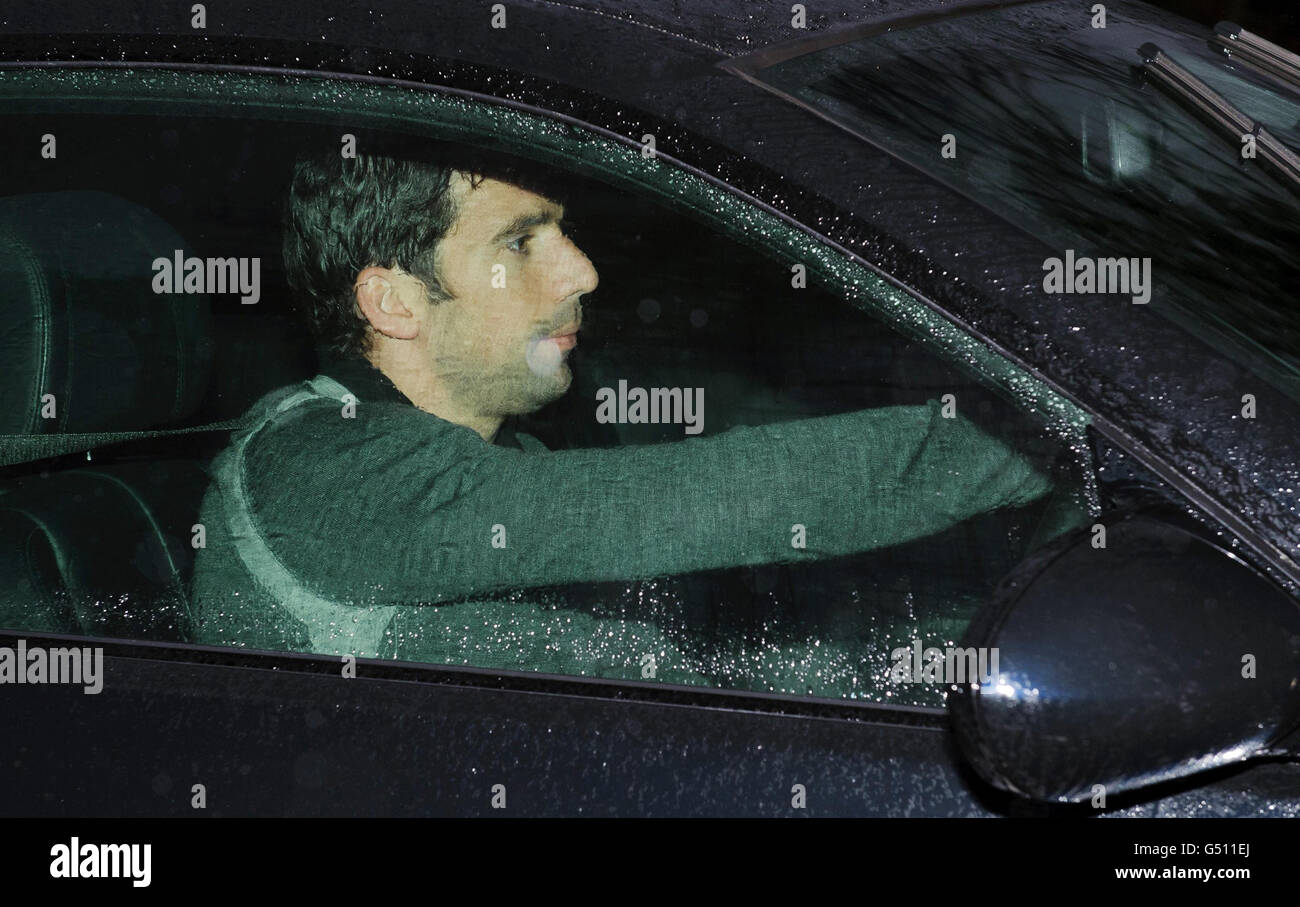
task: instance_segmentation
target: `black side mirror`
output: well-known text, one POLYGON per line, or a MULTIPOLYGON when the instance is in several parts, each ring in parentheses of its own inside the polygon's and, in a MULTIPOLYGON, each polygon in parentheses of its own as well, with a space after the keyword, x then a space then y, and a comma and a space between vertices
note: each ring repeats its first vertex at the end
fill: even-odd
POLYGON ((1103 518, 1104 547, 1098 547, 1100 532, 1078 529, 1027 560, 1002 582, 994 601, 970 624, 962 646, 996 649, 998 673, 990 684, 963 683, 950 695, 949 708, 959 747, 980 776, 999 789, 1040 801, 1081 802, 1094 798, 1099 786, 1109 795, 1278 752, 1269 749, 1300 724, 1300 603, 1182 516, 1148 509, 1103 518))

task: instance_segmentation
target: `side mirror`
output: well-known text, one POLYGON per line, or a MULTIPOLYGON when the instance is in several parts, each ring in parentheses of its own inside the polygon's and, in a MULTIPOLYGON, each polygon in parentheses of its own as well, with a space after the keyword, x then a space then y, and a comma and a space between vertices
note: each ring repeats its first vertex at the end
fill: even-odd
POLYGON ((999 789, 1040 801, 1083 802, 1092 798, 1100 784, 1108 796, 1275 752, 1268 749, 1300 725, 1300 603, 1182 516, 1148 509, 1113 515, 1105 525, 1104 547, 1098 547, 1095 530, 1076 530, 1030 558, 1002 582, 993 602, 976 616, 961 645, 996 650, 998 671, 992 684, 961 684, 949 697, 949 710, 959 747, 980 776, 999 789))

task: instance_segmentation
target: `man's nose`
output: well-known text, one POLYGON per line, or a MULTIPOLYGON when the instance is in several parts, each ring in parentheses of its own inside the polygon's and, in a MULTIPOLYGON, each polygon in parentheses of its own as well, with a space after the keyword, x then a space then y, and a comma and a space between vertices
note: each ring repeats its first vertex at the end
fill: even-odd
POLYGON ((560 286, 558 296, 562 298, 588 294, 595 290, 599 282, 598 272, 582 250, 567 237, 563 237, 562 259, 557 270, 560 286))

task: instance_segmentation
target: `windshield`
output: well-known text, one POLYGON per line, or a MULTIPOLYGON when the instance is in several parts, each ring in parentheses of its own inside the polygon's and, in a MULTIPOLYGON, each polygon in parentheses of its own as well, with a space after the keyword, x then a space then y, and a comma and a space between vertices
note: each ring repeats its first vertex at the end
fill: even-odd
POLYGON ((1138 48, 1150 41, 1293 149, 1300 147, 1300 95, 1236 66, 1209 47, 1210 31, 1191 24, 1173 31, 1167 15, 1141 6, 1109 6, 1104 28, 1076 4, 1045 3, 976 12, 863 36, 762 67, 753 78, 909 162, 1057 247, 1152 260, 1152 309, 1196 333, 1287 392, 1300 399, 1300 317, 1294 312, 1300 216, 1298 198, 1257 163, 1242 160, 1241 146, 1196 118, 1143 74, 1138 48))

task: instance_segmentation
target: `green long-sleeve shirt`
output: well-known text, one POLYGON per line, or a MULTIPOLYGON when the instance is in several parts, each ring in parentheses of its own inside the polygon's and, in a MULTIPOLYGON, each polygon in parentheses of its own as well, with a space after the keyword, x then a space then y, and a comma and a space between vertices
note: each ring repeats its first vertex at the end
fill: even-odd
POLYGON ((254 407, 255 420, 214 463, 214 481, 202 505, 207 546, 197 553, 195 588, 201 643, 383 657, 527 670, 644 676, 646 652, 653 656, 657 679, 693 679, 687 660, 653 622, 609 619, 502 592, 564 583, 648 578, 716 568, 830 557, 891 545, 930 535, 981 511, 1026 503, 1045 493, 1050 483, 1023 458, 961 418, 943 418, 937 404, 893 407, 730 431, 710 437, 632 448, 548 451, 524 435, 520 449, 485 442, 476 432, 416 409, 375 370, 354 362, 307 394, 299 384, 270 393, 254 407))

